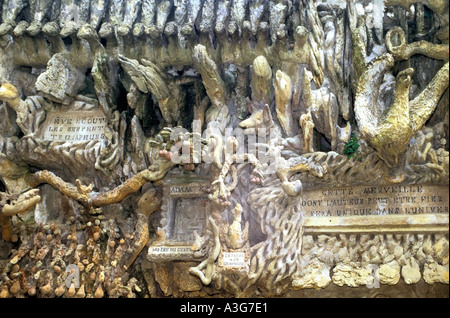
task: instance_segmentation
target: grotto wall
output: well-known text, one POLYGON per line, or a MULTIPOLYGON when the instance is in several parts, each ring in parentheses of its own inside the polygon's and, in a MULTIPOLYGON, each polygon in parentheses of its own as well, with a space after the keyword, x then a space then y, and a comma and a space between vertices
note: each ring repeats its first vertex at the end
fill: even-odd
POLYGON ((448 249, 449 179, 449 0, 215 0, 60 0, 0 0, 0 297, 77 298, 242 297, 448 297, 449 257, 448 249))

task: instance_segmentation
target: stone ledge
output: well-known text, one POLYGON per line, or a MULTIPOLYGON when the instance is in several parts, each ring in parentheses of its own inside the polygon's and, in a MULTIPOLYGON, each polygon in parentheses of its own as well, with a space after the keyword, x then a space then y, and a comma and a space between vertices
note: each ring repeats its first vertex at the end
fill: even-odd
POLYGON ((318 217, 314 218, 310 217, 304 219, 304 233, 365 233, 363 232, 378 233, 390 232, 399 233, 412 233, 419 232, 423 233, 430 232, 449 232, 449 215, 442 215, 429 214, 427 215, 389 215, 382 218, 378 216, 352 217, 318 217))

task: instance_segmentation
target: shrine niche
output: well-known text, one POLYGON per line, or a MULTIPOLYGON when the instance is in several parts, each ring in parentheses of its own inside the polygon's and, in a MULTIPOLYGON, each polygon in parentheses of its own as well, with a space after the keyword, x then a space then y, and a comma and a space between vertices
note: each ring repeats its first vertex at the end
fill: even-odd
POLYGON ((208 0, 58 1, 0 0, 0 298, 36 298, 287 297, 448 297, 449 258, 448 254, 449 178, 449 2, 425 0, 208 0))
POLYGON ((211 203, 207 196, 206 190, 209 186, 208 180, 203 180, 196 178, 188 177, 180 178, 175 175, 172 180, 169 175, 167 181, 162 181, 163 193, 161 209, 161 223, 162 227, 158 229, 157 237, 154 243, 150 245, 148 253, 148 259, 156 261, 159 259, 170 260, 192 260, 199 259, 203 254, 196 251, 196 239, 206 235, 207 218, 211 215, 211 203))

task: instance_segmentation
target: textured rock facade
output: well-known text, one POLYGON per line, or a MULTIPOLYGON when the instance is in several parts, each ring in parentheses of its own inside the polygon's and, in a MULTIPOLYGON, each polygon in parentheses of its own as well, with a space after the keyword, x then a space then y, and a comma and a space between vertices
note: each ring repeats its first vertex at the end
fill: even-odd
POLYGON ((365 296, 448 297, 449 69, 448 0, 366 0, 362 1, 266 0, 167 0, 64 0, 60 1, 0 0, 0 218, 2 238, 0 242, 0 297, 214 297, 221 296, 254 297, 286 296, 293 297, 365 296))

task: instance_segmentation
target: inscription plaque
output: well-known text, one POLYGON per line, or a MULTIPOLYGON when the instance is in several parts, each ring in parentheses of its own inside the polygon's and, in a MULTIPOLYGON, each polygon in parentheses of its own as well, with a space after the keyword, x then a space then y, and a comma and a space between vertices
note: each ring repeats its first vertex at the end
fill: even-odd
POLYGON ((175 177, 164 182, 163 187, 163 203, 161 207, 161 230, 164 235, 164 240, 155 242, 148 250, 148 259, 152 261, 187 260, 194 260, 203 257, 203 254, 198 252, 198 247, 195 249, 196 237, 195 232, 199 237, 204 235, 207 222, 207 217, 211 210, 211 203, 207 196, 206 190, 209 183, 203 179, 195 179, 187 177, 181 178, 175 177))
POLYGON ((409 185, 407 186, 393 185, 387 186, 363 186, 321 190, 305 191, 302 195, 301 206, 308 217, 338 216, 396 215, 401 214, 428 214, 433 213, 438 214, 449 213, 449 195, 447 186, 419 185, 409 185))
POLYGON ((221 271, 225 272, 229 274, 247 273, 249 271, 250 259, 250 247, 247 242, 241 249, 230 249, 223 246, 221 247, 221 251, 218 260, 218 264, 221 270, 221 271))
POLYGON ((41 137, 45 140, 53 141, 76 142, 83 141, 100 140, 105 138, 104 132, 107 122, 106 118, 101 110, 75 111, 58 111, 48 113, 41 131, 41 137))
POLYGON ((149 249, 149 253, 156 255, 174 254, 185 255, 190 255, 192 252, 190 247, 188 246, 151 246, 149 249))
POLYGON ((244 267, 246 266, 245 253, 243 252, 224 252, 223 254, 222 265, 226 267, 244 267))
POLYGON ((443 232, 448 231, 449 217, 449 197, 448 186, 434 185, 387 185, 385 186, 362 186, 304 191, 300 204, 305 217, 304 224, 305 232, 319 233, 346 232, 443 232))

